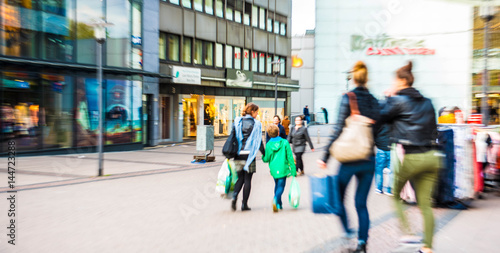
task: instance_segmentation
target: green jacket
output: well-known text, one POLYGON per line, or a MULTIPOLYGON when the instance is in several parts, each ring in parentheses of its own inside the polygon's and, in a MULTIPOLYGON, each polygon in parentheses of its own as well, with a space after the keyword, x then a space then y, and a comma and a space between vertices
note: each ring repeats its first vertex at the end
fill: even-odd
POLYGON ((262 159, 265 163, 269 163, 270 171, 271 175, 275 178, 281 178, 289 176, 289 175, 296 176, 296 168, 294 160, 292 151, 290 145, 288 141, 279 137, 275 137, 270 140, 266 145, 265 154, 262 159))

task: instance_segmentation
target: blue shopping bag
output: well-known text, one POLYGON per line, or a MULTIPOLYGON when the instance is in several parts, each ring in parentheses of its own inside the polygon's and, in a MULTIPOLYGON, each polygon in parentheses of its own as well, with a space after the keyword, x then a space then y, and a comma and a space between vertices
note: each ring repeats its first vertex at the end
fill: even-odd
POLYGON ((310 176, 309 175, 311 188, 312 198, 312 209, 313 213, 338 214, 338 209, 340 201, 340 197, 337 180, 337 176, 329 175, 314 175, 310 176))

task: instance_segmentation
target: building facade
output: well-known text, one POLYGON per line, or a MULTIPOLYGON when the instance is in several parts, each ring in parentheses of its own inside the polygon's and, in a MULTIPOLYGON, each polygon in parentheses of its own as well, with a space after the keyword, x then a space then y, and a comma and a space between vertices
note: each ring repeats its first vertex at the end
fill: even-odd
POLYGON ((289 115, 291 106, 290 101, 291 91, 298 91, 298 82, 291 80, 291 41, 290 32, 291 0, 168 0, 160 2, 159 43, 159 54, 160 74, 173 76, 160 79, 159 90, 158 135, 157 142, 181 141, 186 138, 196 137, 198 125, 213 125, 216 136, 229 134, 234 120, 241 112, 246 103, 252 102, 260 106, 259 118, 264 126, 270 123, 274 114, 275 83, 278 82, 278 115, 289 115), (276 82, 272 61, 280 61, 276 82))
POLYGON ((114 26, 107 28, 107 39, 103 46, 103 110, 104 126, 103 137, 106 150, 118 150, 140 148, 155 137, 148 137, 147 120, 155 121, 154 112, 149 120, 143 106, 148 103, 146 94, 150 94, 153 102, 157 94, 159 73, 158 52, 158 23, 158 0, 88 0, 28 1, 1 1, 0 59, 1 69, 0 95, 1 137, 0 153, 5 154, 8 150, 8 141, 15 140, 17 152, 34 152, 38 153, 65 152, 76 149, 94 150, 97 143, 99 114, 98 107, 98 85, 96 77, 96 42, 91 24, 103 19, 114 26))
POLYGON ((315 72, 314 103, 315 109, 322 107, 328 108, 330 121, 336 119, 341 95, 347 90, 353 88, 352 81, 348 81, 346 71, 349 71, 356 61, 361 60, 367 64, 369 75, 368 87, 374 96, 383 100, 383 91, 389 88, 393 83, 396 70, 411 60, 415 77, 414 87, 432 100, 436 111, 445 106, 458 106, 465 112, 469 111, 471 106, 471 95, 473 6, 451 1, 396 1, 384 0, 376 1, 366 0, 342 1, 316 0, 315 72))
POLYGON ((315 108, 314 103, 314 30, 308 30, 305 35, 292 37, 292 80, 298 80, 300 84, 300 88, 298 92, 292 92, 291 97, 292 102, 291 113, 293 115, 303 114, 303 109, 307 104, 311 115, 313 113, 321 118, 322 114, 320 108, 315 108))

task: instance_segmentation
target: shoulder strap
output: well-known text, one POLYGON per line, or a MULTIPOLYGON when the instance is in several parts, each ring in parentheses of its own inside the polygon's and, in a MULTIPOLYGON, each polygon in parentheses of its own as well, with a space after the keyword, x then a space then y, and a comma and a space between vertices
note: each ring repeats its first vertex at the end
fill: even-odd
POLYGON ((349 97, 349 102, 351 111, 351 115, 360 115, 359 108, 358 110, 358 105, 356 96, 354 92, 348 92, 347 94, 349 97))

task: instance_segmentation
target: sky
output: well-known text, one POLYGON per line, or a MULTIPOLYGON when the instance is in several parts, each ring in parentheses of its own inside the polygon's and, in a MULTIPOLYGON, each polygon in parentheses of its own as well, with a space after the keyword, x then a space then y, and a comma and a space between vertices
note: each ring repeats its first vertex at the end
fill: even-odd
POLYGON ((314 29, 315 27, 315 0, 292 0, 292 35, 300 35, 305 34, 305 30, 314 29))

